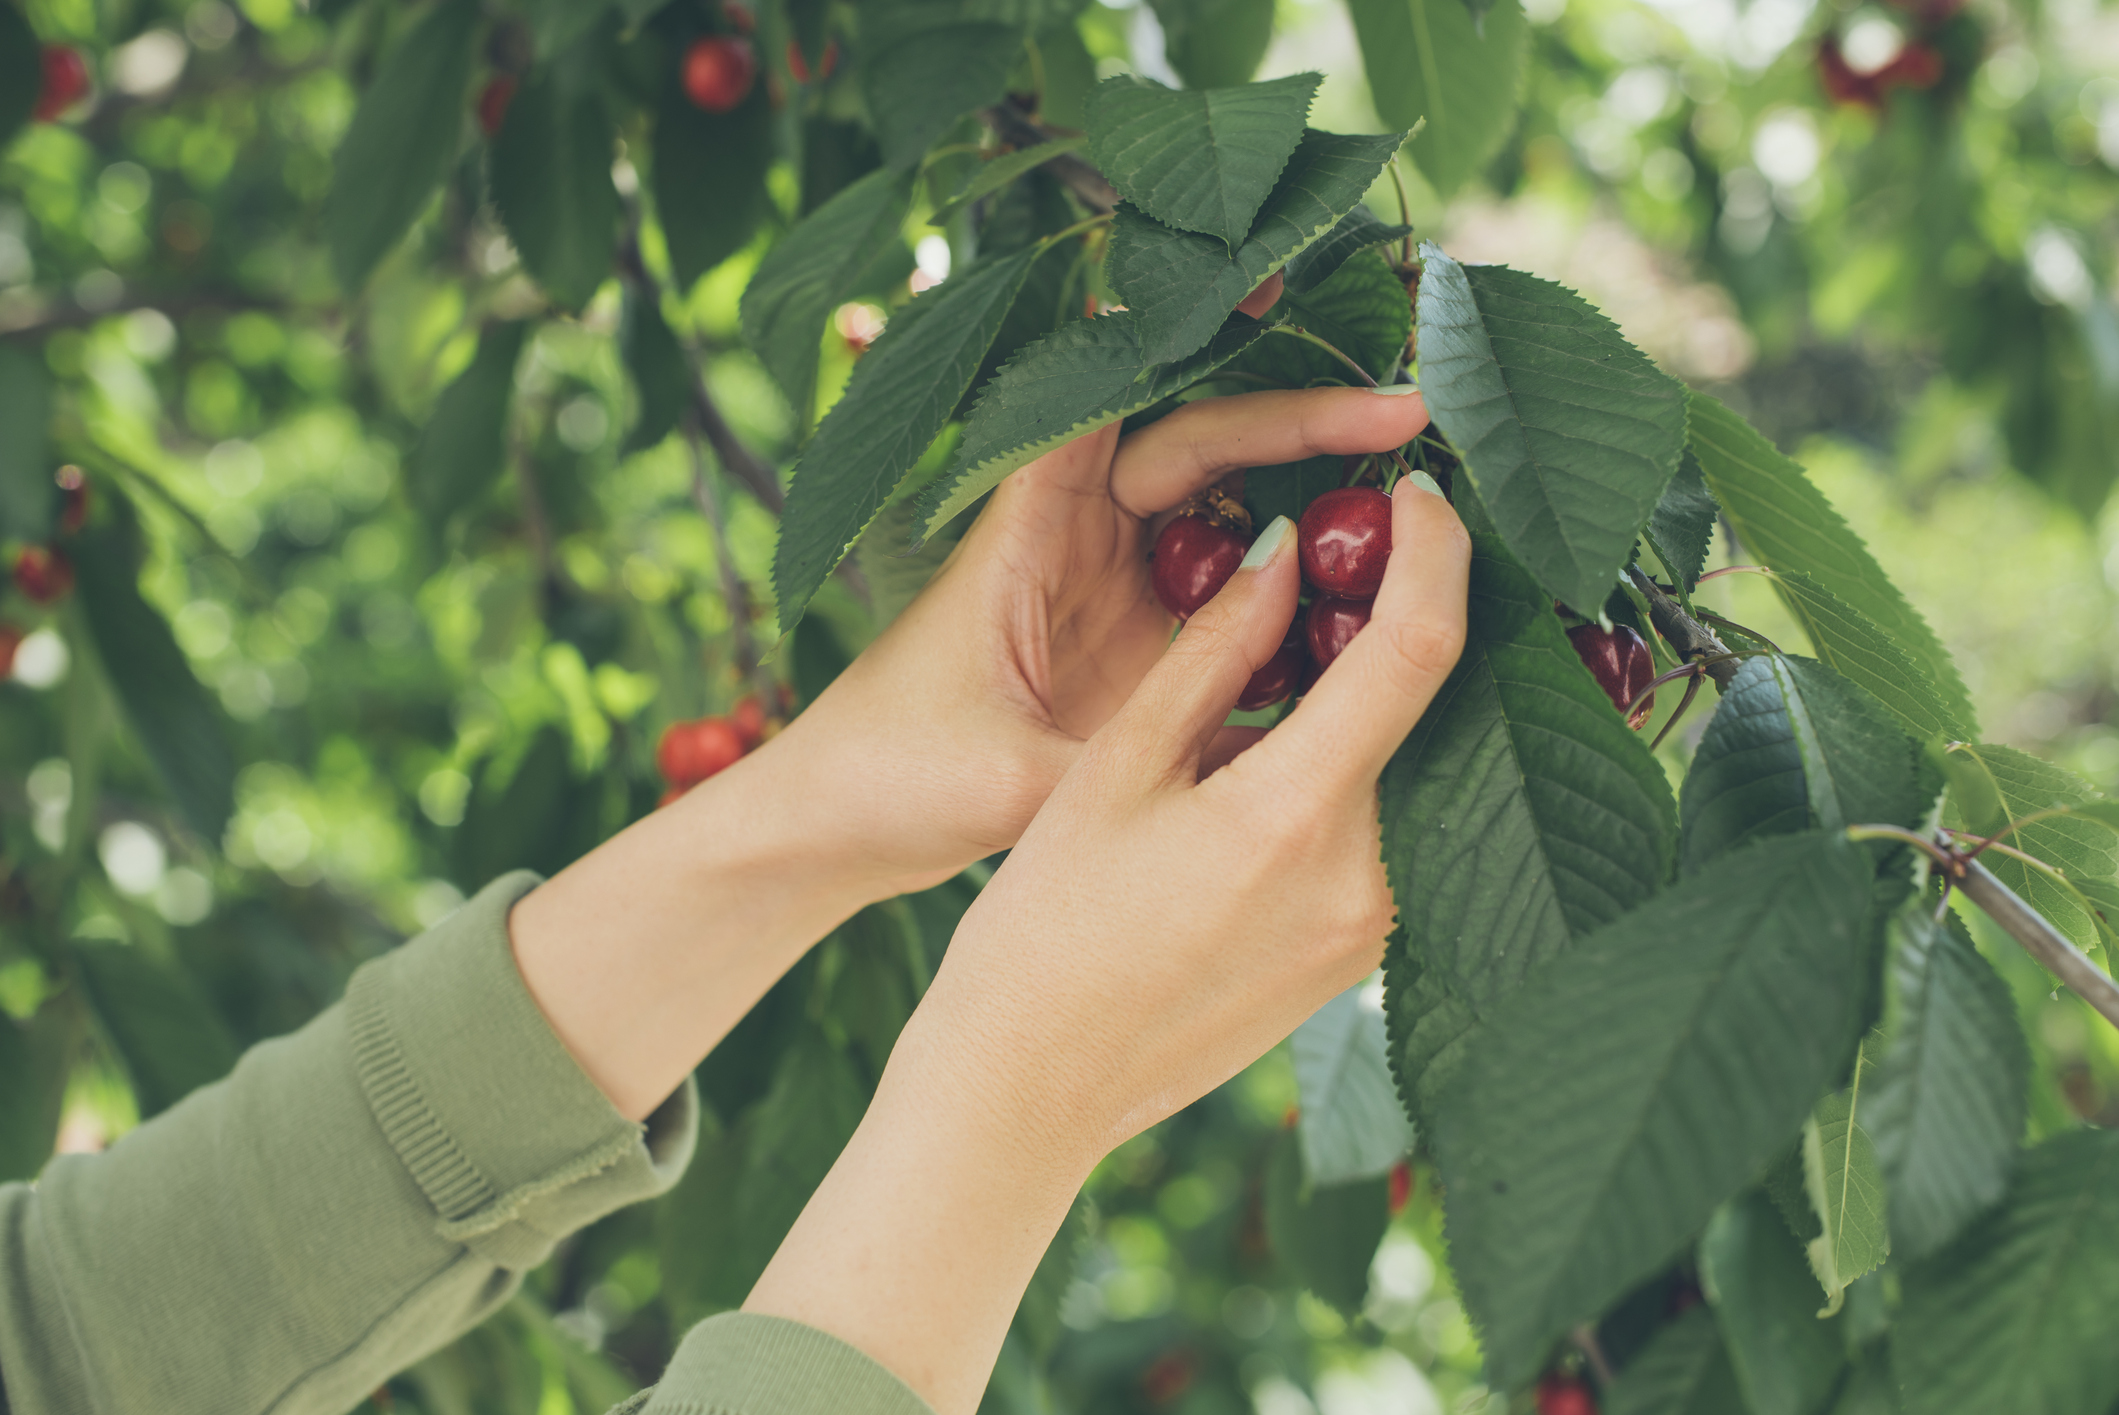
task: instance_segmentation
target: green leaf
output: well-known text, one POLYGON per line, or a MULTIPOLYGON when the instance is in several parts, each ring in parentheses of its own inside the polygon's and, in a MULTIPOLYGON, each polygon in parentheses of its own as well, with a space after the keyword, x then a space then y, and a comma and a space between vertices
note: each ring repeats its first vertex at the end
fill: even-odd
POLYGON ((1822 1098, 1805 1124, 1802 1144, 1806 1193, 1821 1223, 1821 1233, 1806 1246, 1811 1269, 1826 1293, 1827 1305, 1821 1316, 1837 1315, 1850 1282, 1882 1265, 1890 1249, 1883 1176, 1861 1104, 1864 1073, 1869 1069, 1858 1056, 1851 1088, 1822 1098))
POLYGON ((1463 266, 1427 242, 1418 296, 1422 384, 1429 409, 1455 449, 1504 541, 1554 598, 1592 614, 1603 605, 1678 465, 1684 444, 1685 390, 1626 341, 1610 321, 1562 286, 1498 266, 1463 266))
POLYGON ((0 1009, 0 1076, 8 1079, 0 1091, 0 1183, 33 1180, 53 1153, 60 1124, 78 1029, 76 1007, 47 1003, 31 1018, 19 1021, 0 1009))
POLYGON ((1264 331, 1255 321, 1237 315, 1201 350, 1182 360, 1162 364, 1144 356, 1137 321, 1129 311, 1071 322, 1023 349, 986 387, 967 426, 961 448, 948 473, 920 495, 917 534, 924 539, 966 509, 1016 469, 1076 437, 1150 407, 1190 387, 1250 346, 1264 331))
POLYGON ((185 820, 211 849, 219 846, 232 811, 236 766, 227 721, 220 707, 194 675, 166 620, 139 593, 137 560, 126 528, 107 524, 78 535, 70 549, 78 571, 76 597, 97 656, 136 736, 185 820))
POLYGON ((864 271, 897 240, 912 187, 908 176, 880 168, 841 190, 773 246, 744 290, 740 305, 743 334, 787 395, 800 420, 807 423, 813 409, 821 332, 832 310, 852 296, 864 271))
POLYGON ((1164 53, 1172 69, 1191 92, 1244 84, 1255 74, 1271 43, 1274 15, 1274 0, 1149 0, 1164 35, 1164 53))
POLYGON ((1324 237, 1289 260, 1284 270, 1284 287, 1290 296, 1304 294, 1329 280, 1348 260, 1364 251, 1386 243, 1400 240, 1411 232, 1411 226, 1383 224, 1366 207, 1356 206, 1324 237))
POLYGON ((1719 509, 1706 485, 1697 460, 1688 447, 1650 517, 1645 533, 1652 551, 1687 594, 1695 587, 1711 546, 1719 509))
POLYGON ((962 116, 998 101, 1006 94, 1008 76, 1023 49, 1022 29, 1006 23, 971 22, 932 24, 893 24, 890 33, 873 37, 876 47, 862 67, 862 87, 886 164, 899 171, 916 167, 930 146, 962 116))
POLYGON ((745 100, 730 113, 710 113, 690 103, 672 76, 657 105, 653 138, 651 185, 656 209, 665 237, 672 271, 681 290, 688 290, 702 275, 744 247, 772 210, 765 179, 776 154, 775 130, 767 83, 757 82, 745 100))
POLYGON ((1290 1037, 1290 1049, 1299 1098, 1297 1130, 1305 1177, 1313 1184, 1331 1185, 1384 1174, 1409 1151, 1413 1136, 1395 1092, 1386 1053, 1387 1039, 1380 990, 1367 981, 1343 992, 1303 1022, 1290 1037))
POLYGON ((1454 672, 1386 769, 1380 786, 1384 857, 1398 905, 1399 929, 1386 961, 1393 1064, 1415 1118, 1425 1120, 1487 1018, 1538 969, 1575 942, 1648 900, 1668 875, 1676 841, 1676 814, 1665 773, 1580 662, 1548 597, 1506 553, 1470 497, 1459 501, 1473 538, 1467 643, 1454 672))
POLYGON ((968 270, 919 296, 893 315, 882 336, 860 361, 845 392, 824 419, 794 469, 774 566, 774 583, 782 629, 792 626, 817 590, 932 443, 972 380, 1038 253, 1034 246, 968 270))
POLYGON ((1303 1177, 1299 1146, 1285 1133, 1276 1140, 1266 1175, 1264 1202, 1267 1234, 1276 1254, 1302 1285, 1347 1316, 1360 1311, 1367 1293, 1370 1267, 1389 1223, 1387 1181, 1381 1177, 1336 1185, 1312 1184, 1303 1177))
POLYGON ((0 344, 0 425, 9 431, 0 440, 0 540, 15 539, 40 542, 49 539, 54 527, 57 496, 47 454, 51 393, 49 376, 41 359, 23 349, 0 344))
POLYGON ((440 395, 434 411, 405 463, 405 474, 411 497, 438 525, 482 495, 499 476, 507 460, 506 428, 515 382, 515 370, 529 325, 522 320, 488 324, 472 361, 440 395))
POLYGON ((634 383, 640 404, 638 417, 623 446, 625 455, 659 444, 676 426, 692 396, 692 375, 684 351, 662 316, 658 296, 653 289, 629 283, 625 290, 618 339, 622 360, 634 383))
POLYGON ((1919 1259, 1941 1248, 1977 1216, 2000 1201, 2006 1190, 2026 1121, 2030 1057, 2009 990, 1952 916, 1947 925, 1937 923, 1923 900, 1897 914, 1891 932, 1889 973, 1891 1040, 1882 1060, 1870 1116, 1889 1187, 1892 1244, 1904 1259, 1919 1259))
POLYGON ((621 205, 611 178, 615 131, 601 94, 583 77, 556 65, 536 71, 515 94, 491 151, 488 183, 502 222, 527 271, 561 309, 580 311, 611 272, 621 205))
POLYGON ((396 245, 419 215, 456 158, 481 8, 470 0, 441 0, 385 57, 333 158, 333 182, 323 212, 334 270, 342 289, 357 293, 379 261, 396 245))
POLYGON ((37 37, 20 10, 13 6, 0 6, 0 154, 4 152, 20 130, 31 121, 42 84, 40 48, 37 37))
POLYGON ((239 1051, 223 1022, 189 975, 147 954, 141 946, 97 941, 76 941, 72 952, 93 1011, 126 1067, 143 1121, 165 1110, 199 1087, 216 1081, 234 1067, 239 1051))
POLYGON ((869 591, 871 612, 879 631, 895 620, 925 586, 955 547, 958 537, 947 528, 915 549, 911 538, 915 517, 915 504, 912 496, 900 495, 885 507, 864 531, 856 547, 856 557, 869 591))
POLYGON ((929 221, 932 226, 943 227, 963 208, 999 190, 1028 172, 1059 156, 1080 150, 1085 144, 1086 138, 1074 136, 1058 138, 992 158, 976 169, 957 193, 935 211, 929 221))
POLYGON ((1254 222, 1305 136, 1304 121, 1322 75, 1299 74, 1265 83, 1179 92, 1131 75, 1108 79, 1092 90, 1087 101, 1089 156, 1128 203, 1163 225, 1216 238, 1228 253, 1237 249, 1255 229, 1254 222))
POLYGON ((1767 654, 1746 660, 1729 686, 1697 750, 1681 794, 1683 868, 1694 873, 1739 846, 1763 836, 1868 823, 1918 827, 1932 803, 1922 790, 1921 749, 1872 698, 1817 661, 1767 654))
POLYGON ((1410 128, 1424 118, 1425 126, 1406 144, 1415 163, 1439 195, 1449 197, 1493 157, 1514 124, 1530 32, 1519 0, 1500 0, 1478 28, 1460 0, 1349 0, 1367 77, 1380 117, 1393 127, 1410 128))
MULTIPOLYGON (((1977 733, 1976 715, 1949 655, 1925 621, 1879 567, 1861 540, 1808 480, 1802 469, 1720 402, 1695 391, 1688 399, 1688 438, 1709 487, 1732 528, 1744 554, 1780 572, 1799 571, 1854 611, 1881 627, 1885 635, 1918 664, 1940 695, 1947 720, 1960 725, 1958 735, 1977 733)), ((1803 619, 1805 611, 1791 599, 1789 608, 1803 619)), ((1823 643, 1817 644, 1819 656, 1831 660, 1823 643)))
POLYGON ((1624 1368, 1604 1408, 1610 1415, 1730 1415, 1742 1409, 1730 1359, 1713 1314, 1704 1307, 1694 1307, 1660 1330, 1640 1354, 1624 1368))
POLYGON ((1890 635, 1802 571, 1780 571, 1772 577, 1776 591, 1805 630, 1819 659, 1873 695, 1923 741, 1934 738, 1955 739, 1965 735, 1931 676, 1890 635))
POLYGON ((1450 1197, 1448 1239, 1468 1310, 1480 1327, 1494 1385, 1513 1385, 1535 1374, 1551 1341, 1676 1257, 1721 1202, 1759 1176, 1853 1052, 1869 970, 1871 867, 1867 856, 1837 835, 1769 839, 1743 852, 1741 867, 1682 882, 1544 965, 1495 1015, 1438 1111, 1434 1149, 1450 1197))
MULTIPOLYGON (((2095 793, 2088 783, 2067 770, 2012 748, 1988 744, 1955 744, 1941 759, 1950 787, 1950 799, 1964 828, 1982 837, 1994 835, 2014 821, 2055 806, 2069 806, 2088 801, 2095 793)), ((2072 876, 2091 881, 2111 879, 2119 864, 2112 832, 2092 820, 2060 815, 2038 820, 2011 833, 2003 842, 2072 876)), ((2100 944, 2099 920, 2087 900, 2061 880, 1992 849, 1981 856, 1982 863, 2079 946, 2088 950, 2100 944)))
POLYGON ((1901 1408, 1896 1380, 1892 1372, 1889 1341, 1879 1341, 1865 1352, 1842 1387, 1840 1395, 1831 1407, 1832 1415, 1899 1415, 1901 1408))
POLYGON ((2077 1131, 2057 1136, 2025 1153, 2006 1203, 1937 1257, 1908 1269, 1902 1281, 1903 1303, 1893 1344, 1907 1415, 2104 1415, 2119 1397, 2119 1342, 2112 1341, 2112 1318, 2119 1309, 2119 1131, 2077 1131))
POLYGON ((1297 522, 1311 500, 1327 491, 1340 487, 1344 481, 1343 459, 1337 455, 1328 455, 1276 466, 1248 468, 1244 474, 1243 502, 1256 527, 1265 527, 1275 516, 1284 515, 1297 522))
MULTIPOLYGON (((1381 382, 1403 355, 1412 327, 1411 303, 1382 253, 1372 249, 1349 258, 1333 276, 1305 293, 1288 293, 1264 318, 1268 325, 1290 322, 1328 341, 1381 382)), ((1343 385, 1354 381, 1346 365, 1312 343, 1284 334, 1263 340, 1232 366, 1295 388, 1324 383, 1343 385)))
POLYGON ((1153 363, 1185 357, 1211 340, 1235 305, 1302 249, 1328 233, 1359 200, 1389 160, 1399 136, 1347 136, 1307 131, 1257 216, 1250 235, 1232 250, 1218 238, 1174 229, 1122 203, 1112 229, 1104 273, 1139 321, 1144 355, 1153 363))
POLYGON ((1700 1271, 1745 1400, 1727 1409, 1755 1415, 1817 1415, 1829 1398, 1846 1359, 1838 1326, 1817 1317, 1818 1288, 1801 1250, 1764 1192, 1755 1190, 1725 1205, 1713 1218, 1699 1244, 1700 1271))

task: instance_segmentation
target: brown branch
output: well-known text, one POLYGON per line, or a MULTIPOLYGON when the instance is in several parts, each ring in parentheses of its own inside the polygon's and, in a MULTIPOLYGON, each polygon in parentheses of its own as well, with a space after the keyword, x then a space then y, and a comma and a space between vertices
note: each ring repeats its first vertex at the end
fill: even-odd
POLYGON ((2038 912, 1975 859, 1965 859, 1960 869, 1952 869, 1958 888, 2045 967, 2109 1021, 2119 1028, 2119 986, 2038 912))
POLYGON ((758 666, 758 652, 751 626, 751 604, 747 586, 736 570, 723 516, 709 477, 701 445, 701 430, 693 413, 687 412, 680 425, 692 464, 691 495, 712 533, 723 595, 731 618, 731 632, 737 669, 745 679, 753 676, 758 666))
MULTIPOLYGON (((1083 204, 1099 214, 1114 211, 1120 196, 1096 167, 1075 153, 1063 153, 1040 164, 1070 189, 1083 204)), ((1042 124, 1011 97, 981 112, 980 117, 1003 141, 1018 149, 1028 149, 1070 134, 1042 124)))
POLYGON ((1651 622, 1656 631, 1675 649, 1683 662, 1710 658, 1705 672, 1725 691, 1742 665, 1713 632, 1690 615, 1636 566, 1629 566, 1628 573, 1631 581, 1649 602, 1651 622))
POLYGON ((709 392, 700 362, 693 350, 684 345, 692 380, 692 415, 696 418, 698 430, 713 449, 723 468, 743 484, 766 509, 777 517, 784 510, 785 496, 773 468, 742 442, 724 418, 709 392))

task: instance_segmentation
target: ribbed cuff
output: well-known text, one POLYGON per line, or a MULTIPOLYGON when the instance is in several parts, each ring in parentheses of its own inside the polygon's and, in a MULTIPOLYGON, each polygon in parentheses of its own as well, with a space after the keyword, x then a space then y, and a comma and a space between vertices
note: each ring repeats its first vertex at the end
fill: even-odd
POLYGON ((875 1360, 840 1339, 786 1318, 730 1311, 700 1322, 688 1333, 639 1415, 815 1415, 825 1411, 844 1415, 935 1415, 926 1401, 875 1360))
POLYGON ((437 1231, 500 1266, 520 1271, 540 1264, 559 1238, 624 1205, 661 1194, 676 1182, 691 1157, 697 1130, 697 1098, 690 1080, 642 1126, 622 1117, 557 1039, 516 969, 507 929, 508 912, 539 880, 519 871, 495 881, 442 923, 353 975, 345 998, 355 1071, 372 1112, 396 1153, 437 1213, 437 1231))

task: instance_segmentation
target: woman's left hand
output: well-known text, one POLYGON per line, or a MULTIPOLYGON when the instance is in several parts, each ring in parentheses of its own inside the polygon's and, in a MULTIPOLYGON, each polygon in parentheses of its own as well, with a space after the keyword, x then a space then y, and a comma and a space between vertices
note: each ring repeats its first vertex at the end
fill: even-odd
POLYGON ((850 832, 881 895, 921 888, 1015 842, 1087 739, 1123 704, 1168 646, 1173 620, 1152 595, 1147 555, 1156 518, 1234 470, 1396 448, 1412 439, 1429 420, 1420 394, 1404 386, 1384 392, 1346 387, 1259 393, 1198 401, 1127 437, 1114 425, 1056 449, 1007 478, 926 590, 830 688, 759 756, 794 754, 830 795, 838 828, 850 832))

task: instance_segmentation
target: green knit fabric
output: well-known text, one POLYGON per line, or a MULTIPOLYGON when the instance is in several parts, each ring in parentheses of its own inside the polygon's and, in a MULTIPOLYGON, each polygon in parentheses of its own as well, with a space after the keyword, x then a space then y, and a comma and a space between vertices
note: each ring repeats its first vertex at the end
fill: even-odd
MULTIPOLYGON (((295 1034, 255 1046, 230 1075, 141 1126, 102 1155, 56 1158, 34 1185, 0 1185, 0 1409, 11 1415, 337 1415, 356 1406, 384 1380, 492 1314, 564 1236, 618 1208, 667 1191, 691 1158, 699 1105, 689 1083, 642 1126, 621 1117, 556 1039, 514 967, 505 918, 536 877, 519 873, 495 882, 448 920, 353 976, 345 999, 295 1034)), ((755 1415, 826 1407, 785 1403, 812 1391, 841 1410, 924 1411, 918 1398, 860 1353, 817 1333, 791 1340, 764 1319, 718 1317, 692 1334, 646 1409, 755 1415)))

